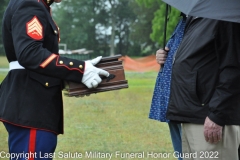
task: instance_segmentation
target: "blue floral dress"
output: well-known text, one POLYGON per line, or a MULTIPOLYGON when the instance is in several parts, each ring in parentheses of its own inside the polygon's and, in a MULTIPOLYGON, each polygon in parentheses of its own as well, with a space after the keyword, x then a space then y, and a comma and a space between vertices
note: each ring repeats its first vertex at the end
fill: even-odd
POLYGON ((179 45, 183 37, 186 22, 185 18, 182 18, 179 22, 176 28, 168 42, 166 46, 170 49, 167 58, 165 62, 164 67, 161 72, 159 72, 157 77, 153 95, 152 100, 149 116, 149 118, 163 122, 168 122, 167 118, 166 120, 166 115, 168 103, 169 102, 170 90, 172 67, 173 58, 174 54, 178 48, 179 45))

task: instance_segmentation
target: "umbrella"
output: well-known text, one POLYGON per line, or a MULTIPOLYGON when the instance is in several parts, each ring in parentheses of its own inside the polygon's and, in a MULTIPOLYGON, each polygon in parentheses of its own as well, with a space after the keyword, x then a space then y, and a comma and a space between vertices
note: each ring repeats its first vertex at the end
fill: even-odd
POLYGON ((168 15, 169 6, 170 5, 166 4, 165 18, 164 30, 164 34, 163 47, 165 47, 166 43, 166 35, 167 29, 168 15))
MULTIPOLYGON (((164 31, 163 46, 164 51, 165 49, 166 44, 166 40, 167 26, 168 18, 169 6, 167 3, 166 5, 165 18, 164 31)), ((164 71, 162 70, 164 66, 164 64, 161 64, 160 72, 164 71)))
POLYGON ((219 20, 234 22, 240 23, 240 0, 162 0, 165 2, 173 7, 174 7, 187 15, 188 15, 207 18, 219 20))

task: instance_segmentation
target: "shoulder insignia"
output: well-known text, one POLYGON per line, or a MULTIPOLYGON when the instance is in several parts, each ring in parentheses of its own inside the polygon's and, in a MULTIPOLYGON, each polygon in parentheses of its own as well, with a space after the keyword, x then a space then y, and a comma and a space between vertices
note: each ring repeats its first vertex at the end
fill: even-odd
POLYGON ((43 29, 42 25, 36 16, 34 16, 26 25, 27 32, 28 36, 30 36, 32 38, 36 40, 41 40, 43 37, 43 29))

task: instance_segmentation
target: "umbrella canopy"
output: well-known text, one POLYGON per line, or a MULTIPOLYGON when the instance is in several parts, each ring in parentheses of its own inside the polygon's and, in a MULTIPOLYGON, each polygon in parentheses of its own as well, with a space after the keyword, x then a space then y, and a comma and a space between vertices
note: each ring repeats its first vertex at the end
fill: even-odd
POLYGON ((207 18, 219 20, 234 22, 240 23, 240 0, 162 0, 165 2, 173 7, 174 7, 187 15, 188 15, 207 18))

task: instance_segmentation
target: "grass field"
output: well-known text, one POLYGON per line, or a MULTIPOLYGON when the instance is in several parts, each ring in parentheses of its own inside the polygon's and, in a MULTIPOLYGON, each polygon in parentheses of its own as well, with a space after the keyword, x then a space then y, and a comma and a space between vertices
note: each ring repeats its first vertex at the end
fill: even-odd
MULTIPOLYGON (((87 157, 90 152, 95 153, 101 153, 106 156, 112 154, 112 160, 133 159, 135 160, 144 159, 162 159, 175 160, 172 156, 173 151, 167 124, 148 119, 149 111, 153 89, 157 73, 153 72, 142 73, 126 72, 126 78, 129 84, 129 88, 120 90, 101 93, 91 95, 88 97, 79 98, 71 97, 64 97, 65 132, 64 135, 58 135, 58 144, 54 160, 71 159, 101 159, 105 160, 111 158, 95 157, 87 157), (75 157, 78 153, 79 158, 75 157)), ((0 151, 7 151, 7 134, 2 124, 0 124, 0 151)), ((0 71, 0 82, 6 73, 0 71)))
POLYGON ((9 65, 6 57, 4 56, 0 56, 0 68, 8 68, 9 65))

